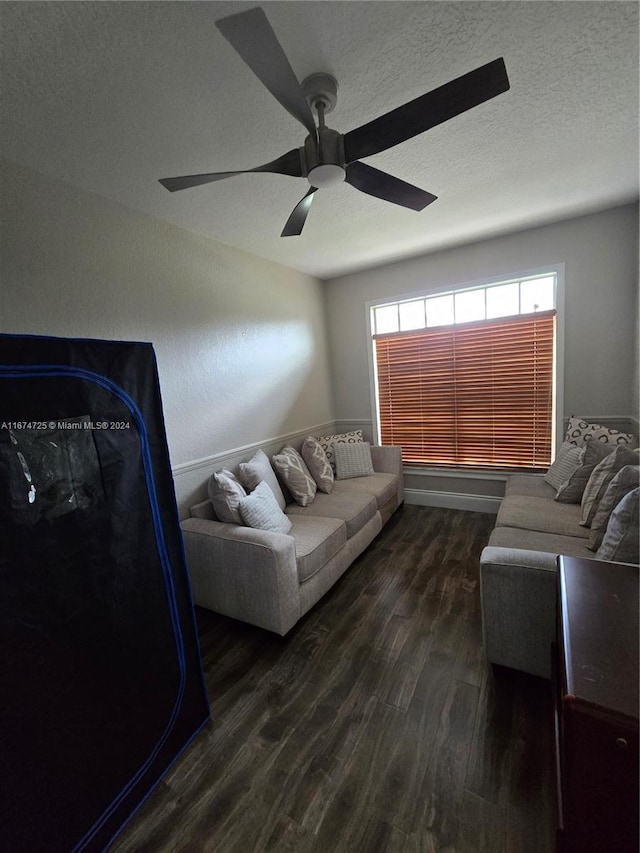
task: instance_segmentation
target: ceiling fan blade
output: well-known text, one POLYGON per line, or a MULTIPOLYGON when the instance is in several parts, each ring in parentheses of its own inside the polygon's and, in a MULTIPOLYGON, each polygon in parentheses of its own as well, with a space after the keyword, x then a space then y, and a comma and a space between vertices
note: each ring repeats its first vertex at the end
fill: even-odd
POLYGON ((390 148, 462 113, 508 90, 510 86, 503 58, 499 58, 447 83, 345 134, 344 143, 346 163, 352 162, 390 148))
POLYGON ((345 181, 357 189, 368 194, 413 210, 420 211, 438 198, 436 196, 415 186, 361 162, 354 162, 347 165, 345 181))
POLYGON ((216 24, 221 33, 271 93, 289 113, 306 127, 312 138, 316 139, 316 128, 312 112, 300 85, 282 48, 264 12, 259 6, 218 20, 216 24))
POLYGON ((291 236, 297 236, 301 234, 313 200, 315 192, 317 191, 317 187, 311 187, 310 189, 293 210, 286 223, 280 236, 282 237, 291 236))
POLYGON ((293 149, 275 160, 252 169, 183 176, 159 179, 160 183, 167 189, 172 192, 189 188, 224 179, 235 175, 256 172, 264 172, 287 175, 294 177, 305 177, 301 149, 293 149))

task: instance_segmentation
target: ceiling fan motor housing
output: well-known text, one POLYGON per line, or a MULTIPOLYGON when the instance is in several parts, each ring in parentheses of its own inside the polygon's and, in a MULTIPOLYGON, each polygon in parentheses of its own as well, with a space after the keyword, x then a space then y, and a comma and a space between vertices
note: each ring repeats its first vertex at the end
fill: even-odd
POLYGON ((319 127, 318 132, 318 143, 310 135, 306 138, 303 150, 303 154, 309 183, 313 186, 320 188, 333 186, 344 181, 346 165, 344 151, 343 136, 338 132, 326 127, 319 127))

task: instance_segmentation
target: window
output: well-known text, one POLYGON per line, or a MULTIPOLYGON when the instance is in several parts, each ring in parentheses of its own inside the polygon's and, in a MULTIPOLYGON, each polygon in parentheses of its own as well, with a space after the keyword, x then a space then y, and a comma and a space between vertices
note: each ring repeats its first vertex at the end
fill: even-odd
POLYGON ((371 307, 379 441, 402 446, 404 464, 470 468, 543 469, 551 463, 554 408, 554 366, 556 273, 371 307))

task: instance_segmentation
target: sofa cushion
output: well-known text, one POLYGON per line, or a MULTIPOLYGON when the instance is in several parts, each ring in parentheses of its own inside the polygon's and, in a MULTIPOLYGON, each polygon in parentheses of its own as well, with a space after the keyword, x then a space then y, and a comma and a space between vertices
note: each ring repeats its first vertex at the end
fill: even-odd
POLYGON ((490 546, 514 549, 520 549, 536 551, 558 555, 562 554, 570 556, 592 558, 594 557, 593 553, 586 548, 586 539, 558 534, 538 531, 531 531, 510 527, 500 527, 494 529, 489 540, 490 546))
POLYGON ((513 495, 503 501, 496 519, 496 527, 505 527, 518 528, 524 531, 535 531, 566 536, 574 536, 584 540, 588 539, 589 531, 585 528, 580 526, 580 504, 555 503, 547 498, 513 495))
POLYGON ((370 446, 368 442, 362 442, 349 444, 345 443, 339 443, 334 446, 334 452, 337 478, 342 480, 352 478, 372 475, 374 471, 371 457, 370 446))
POLYGON ((283 533, 288 533, 291 528, 291 521, 280 508, 270 487, 266 482, 260 482, 250 494, 242 498, 239 503, 239 513, 244 524, 253 528, 283 533))
POLYGON ((334 448, 335 444, 342 443, 359 443, 363 442, 363 437, 362 430, 356 430, 350 432, 338 434, 334 434, 317 438, 325 453, 334 473, 336 469, 335 467, 334 448))
POLYGON ((581 503, 583 494, 592 472, 598 463, 615 449, 615 445, 590 441, 584 447, 579 468, 573 472, 565 482, 561 485, 556 494, 555 500, 564 503, 581 503))
POLYGON ((398 494, 398 480, 397 475, 393 474, 381 473, 377 472, 369 476, 365 477, 354 478, 347 480, 336 480, 334 487, 334 495, 338 492, 357 492, 365 494, 373 495, 376 499, 378 510, 398 494))
POLYGON ((290 533, 294 538, 298 579, 300 583, 308 579, 321 569, 346 543, 346 526, 342 520, 334 518, 325 518, 305 514, 288 517, 292 525, 290 533))
POLYGON ((292 446, 285 446, 280 452, 272 457, 273 466, 296 502, 304 507, 313 502, 317 489, 317 485, 310 473, 301 455, 292 446))
POLYGON ((621 444, 634 445, 636 441, 634 434, 624 433, 618 430, 605 427, 599 424, 590 423, 581 418, 572 415, 568 425, 565 440, 577 445, 582 445, 592 440, 613 445, 621 444))
POLYGON ((347 538, 351 538, 359 530, 374 516, 377 510, 376 500, 374 495, 355 492, 343 492, 337 491, 329 495, 318 493, 312 505, 308 507, 302 507, 295 504, 289 505, 285 511, 290 518, 306 515, 340 519, 345 523, 347 538))
POLYGON ((239 464, 238 468, 239 472, 239 478, 243 486, 249 491, 253 491, 260 482, 266 482, 273 492, 279 506, 283 511, 286 505, 286 501, 279 483, 267 456, 260 448, 254 455, 251 460, 239 464))
POLYGON ((640 465, 640 455, 626 445, 617 445, 613 452, 607 455, 593 470, 583 494, 581 505, 581 525, 590 526, 608 486, 615 475, 619 470, 627 465, 640 465))
POLYGON ((610 517, 613 511, 625 495, 640 485, 640 466, 625 466, 616 474, 605 491, 591 525, 589 536, 588 546, 592 551, 597 551, 602 543, 610 517))
POLYGON ((623 497, 611 514, 604 537, 596 556, 601 559, 638 564, 639 560, 639 508, 640 488, 635 488, 623 497))
POLYGON ((553 500, 556 490, 546 482, 543 476, 532 474, 515 474, 509 476, 506 482, 505 491, 505 497, 516 495, 536 497, 541 497, 549 500, 553 500))
POLYGON ((334 481, 334 473, 323 448, 319 441, 312 436, 308 436, 303 442, 301 450, 301 454, 307 466, 317 485, 318 490, 328 494, 332 492, 334 481))
POLYGON ((239 502, 248 493, 232 472, 226 469, 213 473, 208 484, 208 494, 217 519, 223 522, 239 524, 243 523, 239 510, 239 502))

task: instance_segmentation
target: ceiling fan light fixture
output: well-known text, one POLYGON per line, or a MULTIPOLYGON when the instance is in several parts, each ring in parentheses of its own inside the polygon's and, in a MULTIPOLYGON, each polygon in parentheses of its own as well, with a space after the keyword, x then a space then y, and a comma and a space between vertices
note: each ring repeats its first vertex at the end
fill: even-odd
POLYGON ((311 188, 296 206, 280 236, 292 236, 301 234, 316 190, 336 186, 344 182, 367 195, 419 212, 437 199, 435 195, 363 163, 362 159, 396 146, 510 89, 504 61, 501 57, 436 88, 344 134, 325 126, 325 116, 336 107, 338 86, 334 76, 324 73, 312 74, 300 84, 263 10, 256 7, 216 20, 216 26, 222 35, 271 94, 308 132, 303 145, 270 162, 251 169, 163 178, 159 183, 172 192, 247 173, 272 173, 308 179, 311 188))
POLYGON ((338 185, 345 181, 346 172, 344 168, 339 165, 333 164, 321 164, 311 169, 307 176, 310 186, 318 188, 326 188, 338 185))

